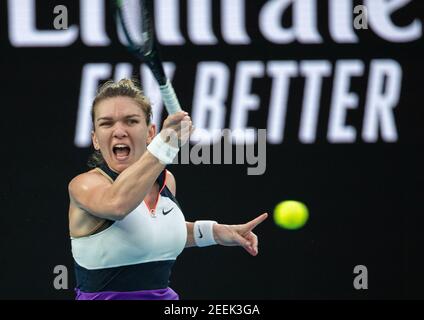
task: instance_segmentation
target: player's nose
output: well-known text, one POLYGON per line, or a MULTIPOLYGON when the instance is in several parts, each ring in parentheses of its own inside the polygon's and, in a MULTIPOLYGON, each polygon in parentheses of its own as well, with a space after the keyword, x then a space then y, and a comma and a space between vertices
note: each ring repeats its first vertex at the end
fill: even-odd
POLYGON ((115 126, 113 133, 113 136, 116 138, 123 138, 127 136, 128 136, 128 134, 123 125, 122 125, 118 123, 115 126))

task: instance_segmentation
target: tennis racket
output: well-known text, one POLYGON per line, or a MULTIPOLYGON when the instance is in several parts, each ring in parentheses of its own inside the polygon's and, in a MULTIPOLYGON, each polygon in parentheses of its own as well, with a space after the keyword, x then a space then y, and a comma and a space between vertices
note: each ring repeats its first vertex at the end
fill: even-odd
POLYGON ((112 0, 115 7, 115 16, 118 22, 121 26, 128 43, 128 49, 145 63, 150 69, 159 86, 162 99, 166 109, 169 114, 173 114, 182 110, 170 80, 166 77, 162 63, 158 53, 157 46, 154 36, 154 31, 152 21, 153 0, 112 0))

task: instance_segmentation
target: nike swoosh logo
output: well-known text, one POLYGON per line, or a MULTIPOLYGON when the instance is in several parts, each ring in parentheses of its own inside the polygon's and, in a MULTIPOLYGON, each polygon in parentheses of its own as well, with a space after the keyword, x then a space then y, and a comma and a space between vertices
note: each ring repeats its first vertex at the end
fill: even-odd
POLYGON ((163 215, 166 215, 174 209, 172 207, 170 210, 166 211, 163 209, 162 211, 163 215))
POLYGON ((199 238, 203 238, 203 235, 201 231, 200 227, 198 228, 199 234, 199 238))

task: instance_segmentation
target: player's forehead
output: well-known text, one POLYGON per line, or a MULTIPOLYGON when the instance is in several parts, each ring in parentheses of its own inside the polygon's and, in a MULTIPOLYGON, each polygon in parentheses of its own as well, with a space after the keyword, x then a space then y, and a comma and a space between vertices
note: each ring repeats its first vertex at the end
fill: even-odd
POLYGON ((108 98, 102 101, 96 106, 96 110, 95 114, 96 118, 101 118, 105 117, 112 118, 117 118, 126 117, 132 115, 137 115, 145 118, 144 112, 139 105, 135 100, 129 97, 114 97, 112 98, 108 98))

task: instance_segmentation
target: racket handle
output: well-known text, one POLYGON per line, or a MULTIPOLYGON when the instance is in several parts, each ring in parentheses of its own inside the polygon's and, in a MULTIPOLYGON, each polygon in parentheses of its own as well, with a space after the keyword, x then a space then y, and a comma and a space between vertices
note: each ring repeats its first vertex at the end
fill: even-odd
POLYGON ((173 114, 182 110, 172 85, 168 78, 167 81, 165 85, 159 86, 160 91, 163 102, 169 114, 173 114))

